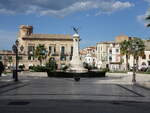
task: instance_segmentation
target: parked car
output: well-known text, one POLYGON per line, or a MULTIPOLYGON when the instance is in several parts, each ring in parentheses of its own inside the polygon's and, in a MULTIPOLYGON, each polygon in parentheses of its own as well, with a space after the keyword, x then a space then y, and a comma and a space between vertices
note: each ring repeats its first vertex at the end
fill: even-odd
POLYGON ((139 66, 138 70, 141 71, 142 71, 146 72, 148 68, 148 66, 146 65, 142 65, 140 66, 139 66))

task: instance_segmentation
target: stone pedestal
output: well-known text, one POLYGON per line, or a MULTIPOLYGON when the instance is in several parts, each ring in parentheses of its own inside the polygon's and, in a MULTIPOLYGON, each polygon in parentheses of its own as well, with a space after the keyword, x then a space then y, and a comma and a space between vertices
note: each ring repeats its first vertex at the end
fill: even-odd
POLYGON ((78 34, 74 34, 73 37, 73 54, 72 59, 70 63, 70 68, 69 66, 68 72, 83 73, 89 71, 83 67, 83 64, 80 58, 79 51, 79 46, 80 36, 78 34))

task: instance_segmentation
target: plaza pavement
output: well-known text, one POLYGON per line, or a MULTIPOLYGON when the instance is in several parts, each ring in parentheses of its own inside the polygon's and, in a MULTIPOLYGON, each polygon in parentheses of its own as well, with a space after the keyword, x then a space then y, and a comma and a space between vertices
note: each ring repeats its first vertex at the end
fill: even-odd
MULTIPOLYGON (((19 73, 19 82, 16 83, 12 81, 12 77, 10 74, 0 77, 0 113, 150 113, 150 91, 148 88, 142 87, 138 85, 133 85, 131 81, 133 76, 127 74, 107 73, 107 76, 104 78, 81 78, 80 82, 75 82, 73 78, 48 78, 46 73, 32 73, 26 72, 24 73, 19 73)), ((150 79, 149 75, 137 75, 137 82, 142 84, 143 83, 149 83, 150 79)))
POLYGON ((137 74, 137 85, 133 85, 131 81, 132 80, 132 76, 128 74, 122 73, 107 73, 106 77, 104 78, 81 78, 80 82, 75 82, 73 78, 48 78, 46 73, 34 73, 27 72, 23 73, 19 73, 19 82, 15 84, 12 80, 12 76, 10 75, 4 76, 0 78, 1 85, 0 86, 0 99, 60 99, 83 100, 103 100, 128 101, 138 101, 149 102, 150 100, 150 89, 145 88, 140 84, 148 84, 150 81, 150 76, 148 75, 137 74))

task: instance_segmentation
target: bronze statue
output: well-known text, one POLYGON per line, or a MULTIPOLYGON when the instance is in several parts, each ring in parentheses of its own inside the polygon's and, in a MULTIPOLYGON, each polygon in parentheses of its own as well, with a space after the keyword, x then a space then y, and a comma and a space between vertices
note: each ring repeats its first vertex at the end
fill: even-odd
POLYGON ((79 28, 73 27, 74 32, 77 34, 78 34, 79 28))

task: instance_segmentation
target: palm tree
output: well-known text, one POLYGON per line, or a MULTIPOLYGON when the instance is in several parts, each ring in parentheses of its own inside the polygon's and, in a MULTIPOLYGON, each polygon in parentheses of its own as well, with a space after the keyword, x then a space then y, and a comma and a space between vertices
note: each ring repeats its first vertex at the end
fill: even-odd
POLYGON ((39 62, 40 60, 40 65, 42 65, 42 62, 45 58, 46 60, 47 55, 46 54, 46 49, 44 45, 39 44, 36 48, 35 51, 35 57, 38 58, 39 62))
POLYGON ((149 14, 145 19, 145 20, 149 21, 149 23, 145 26, 150 27, 150 16, 149 14))
POLYGON ((129 70, 129 64, 128 60, 129 58, 130 52, 129 48, 131 44, 130 45, 130 40, 128 41, 126 40, 120 43, 120 50, 122 55, 125 55, 126 59, 126 70, 129 70))
POLYGON ((139 38, 134 37, 134 39, 133 37, 131 41, 132 47, 130 48, 135 49, 135 51, 131 53, 134 57, 134 58, 136 61, 136 69, 138 69, 138 65, 139 57, 142 57, 144 54, 145 46, 143 41, 139 38), (133 47, 134 46, 136 47, 133 47))

